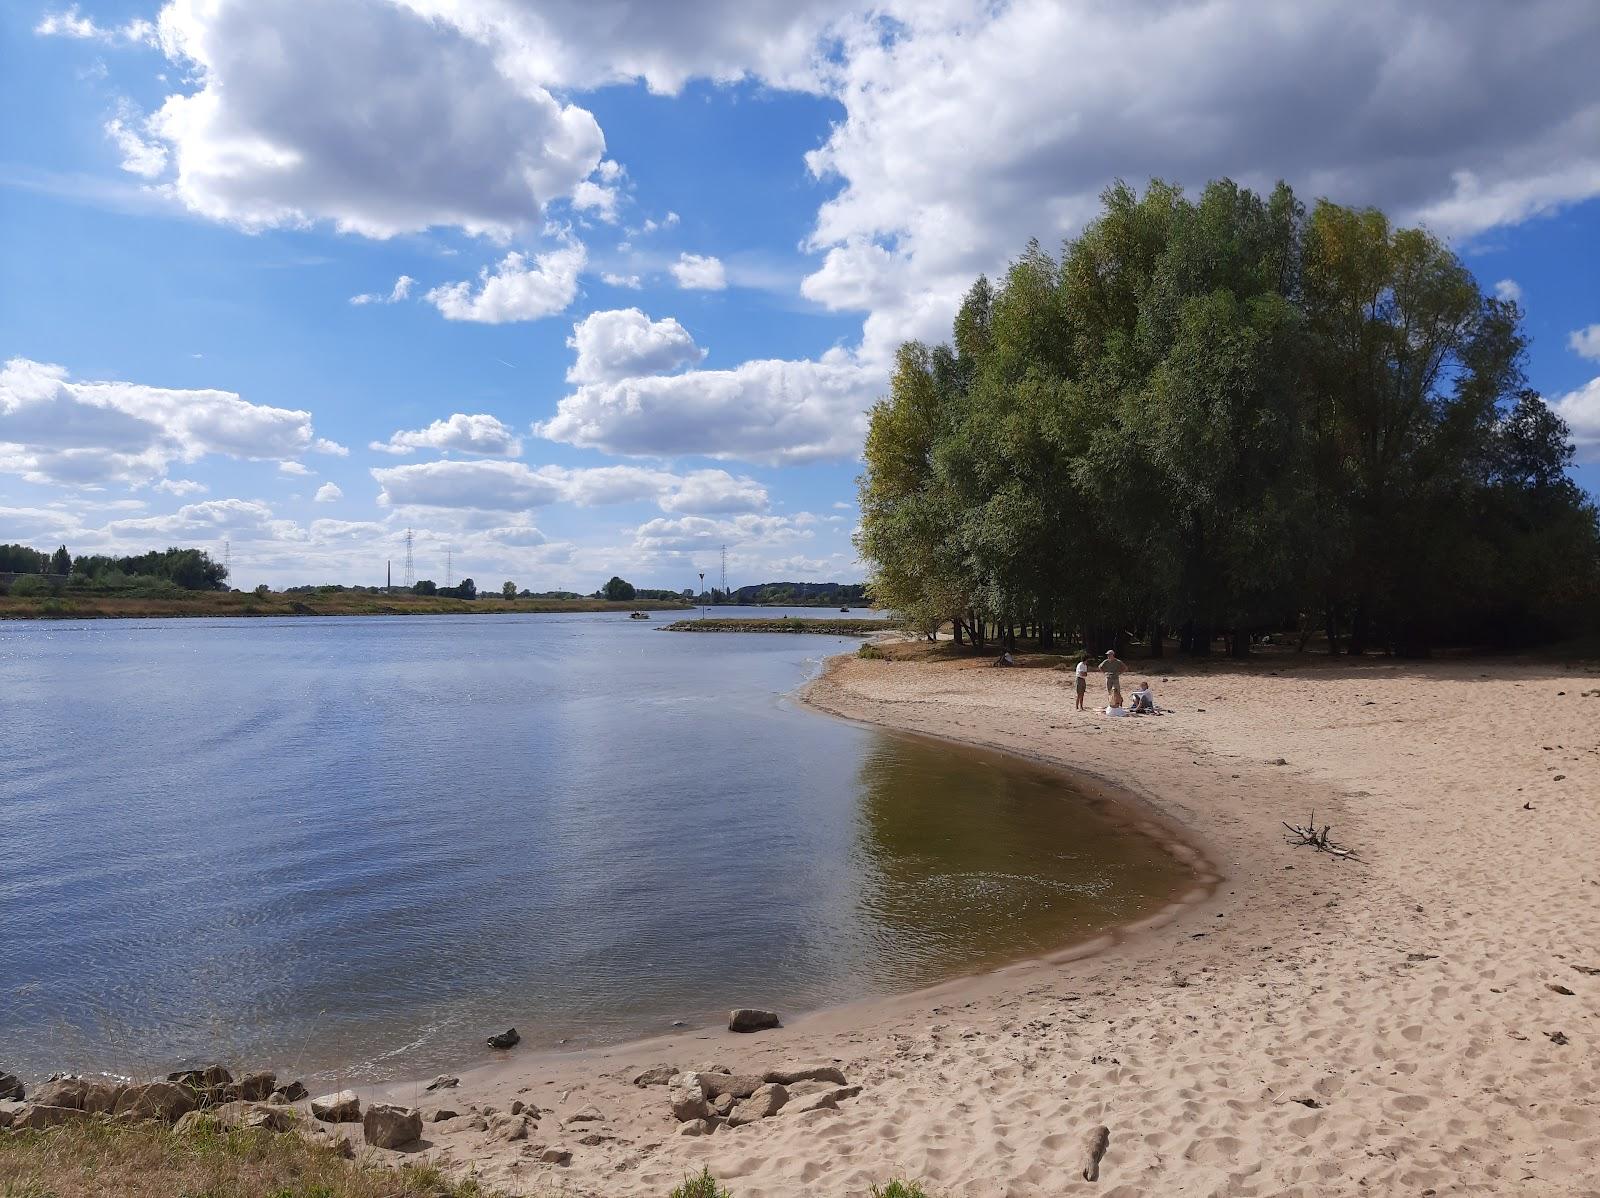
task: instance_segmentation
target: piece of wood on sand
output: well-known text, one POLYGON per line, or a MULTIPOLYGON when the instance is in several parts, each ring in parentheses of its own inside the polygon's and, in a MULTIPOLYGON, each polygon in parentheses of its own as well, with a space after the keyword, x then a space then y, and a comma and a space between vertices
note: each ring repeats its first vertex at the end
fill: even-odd
POLYGON ((1089 1133, 1085 1143, 1085 1160, 1082 1174, 1085 1180, 1091 1182, 1098 1181, 1101 1161, 1109 1145, 1109 1129, 1103 1125, 1095 1128, 1089 1133))

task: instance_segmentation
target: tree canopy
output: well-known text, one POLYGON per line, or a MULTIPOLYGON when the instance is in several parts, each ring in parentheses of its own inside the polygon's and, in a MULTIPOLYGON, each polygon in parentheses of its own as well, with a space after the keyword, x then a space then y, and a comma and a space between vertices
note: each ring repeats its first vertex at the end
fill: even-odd
POLYGON ((1565 473, 1573 455, 1564 424, 1524 381, 1521 314, 1514 302, 1486 295, 1450 248, 1423 230, 1394 228, 1382 212, 1319 201, 1308 212, 1283 183, 1264 196, 1222 179, 1192 199, 1166 183, 1107 189, 1099 216, 1054 257, 1032 242, 996 285, 980 277, 967 294, 946 345, 903 344, 887 397, 873 408, 865 450, 858 549, 871 567, 872 595, 928 631, 947 620, 980 642, 996 628, 1037 627, 1044 642, 1070 630, 1097 651, 1132 632, 1159 652, 1164 634, 1201 653, 1224 634, 1239 653, 1263 630, 1325 631, 1331 649, 1422 652, 1442 640, 1526 642, 1574 630, 1600 600, 1600 525, 1594 505, 1565 473))

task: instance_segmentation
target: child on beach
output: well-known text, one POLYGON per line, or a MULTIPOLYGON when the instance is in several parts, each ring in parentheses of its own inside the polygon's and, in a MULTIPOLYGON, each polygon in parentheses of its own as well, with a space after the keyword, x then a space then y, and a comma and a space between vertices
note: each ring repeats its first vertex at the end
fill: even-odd
POLYGON ((1090 667, 1086 656, 1080 656, 1075 668, 1075 710, 1081 711, 1085 709, 1085 700, 1087 685, 1087 676, 1090 667))
POLYGON ((1132 692, 1130 712, 1134 714, 1156 714, 1156 709, 1153 694, 1147 681, 1142 681, 1139 686, 1132 692))

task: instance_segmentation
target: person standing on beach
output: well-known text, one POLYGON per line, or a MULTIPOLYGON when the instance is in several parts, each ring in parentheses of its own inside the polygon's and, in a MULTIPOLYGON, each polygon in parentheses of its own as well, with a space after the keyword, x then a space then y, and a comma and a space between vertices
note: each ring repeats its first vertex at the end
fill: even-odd
POLYGON ((1111 706, 1118 708, 1123 707, 1123 699, 1120 687, 1120 676, 1125 664, 1116 655, 1114 650, 1108 650, 1105 658, 1097 668, 1106 674, 1106 688, 1111 697, 1111 706))
POLYGON ((1084 710, 1087 685, 1087 675, 1090 669, 1086 655, 1080 657, 1076 664, 1074 681, 1075 689, 1075 710, 1080 711, 1084 710))

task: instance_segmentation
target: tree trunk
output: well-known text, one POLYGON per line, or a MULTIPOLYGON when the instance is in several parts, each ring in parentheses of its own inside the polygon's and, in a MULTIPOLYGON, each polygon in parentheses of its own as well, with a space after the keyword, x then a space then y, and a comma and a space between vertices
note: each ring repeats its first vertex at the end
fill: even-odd
POLYGON ((1234 628, 1230 634, 1230 656, 1235 659, 1244 659, 1249 657, 1250 649, 1250 640, 1249 633, 1245 630, 1234 628))
POLYGON ((1053 623, 1047 620, 1039 624, 1039 646, 1041 651, 1048 652, 1053 651, 1055 646, 1053 623))
POLYGON ((1162 659, 1164 655, 1164 631, 1160 621, 1156 620, 1152 622, 1149 635, 1147 639, 1148 656, 1153 659, 1162 659))
POLYGON ((963 622, 959 615, 952 618, 953 637, 954 643, 958 646, 963 645, 963 622))

